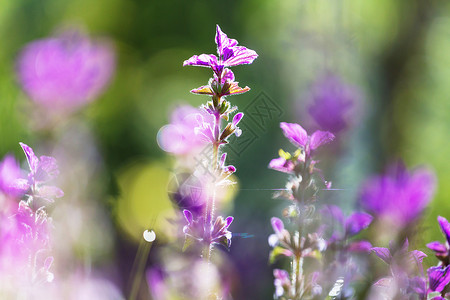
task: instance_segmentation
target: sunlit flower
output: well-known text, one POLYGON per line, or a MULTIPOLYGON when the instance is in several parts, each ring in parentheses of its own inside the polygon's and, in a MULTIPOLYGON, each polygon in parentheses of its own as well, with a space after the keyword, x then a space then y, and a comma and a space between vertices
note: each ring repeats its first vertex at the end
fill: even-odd
POLYGON ((211 128, 214 122, 212 116, 200 109, 192 107, 188 105, 178 106, 172 113, 169 124, 161 128, 158 134, 158 144, 164 151, 179 155, 184 155, 203 148, 208 144, 208 134, 211 134, 211 128), (198 129, 200 125, 199 122, 206 128, 204 132, 202 130, 198 129))
POLYGON ((256 52, 247 48, 242 46, 238 46, 238 42, 234 39, 228 38, 226 34, 222 32, 218 24, 216 27, 216 35, 215 40, 217 47, 218 56, 211 54, 194 55, 183 63, 183 67, 187 65, 209 67, 213 70, 216 75, 220 77, 224 68, 245 64, 251 64, 258 56, 256 52))
POLYGON ((27 179, 17 179, 15 182, 14 187, 21 190, 31 196, 40 198, 50 202, 53 202, 55 198, 60 198, 65 194, 60 188, 47 184, 58 176, 59 172, 58 166, 55 158, 47 156, 42 156, 39 158, 35 155, 33 149, 24 143, 20 143, 21 146, 27 158, 28 164, 30 171, 27 179))

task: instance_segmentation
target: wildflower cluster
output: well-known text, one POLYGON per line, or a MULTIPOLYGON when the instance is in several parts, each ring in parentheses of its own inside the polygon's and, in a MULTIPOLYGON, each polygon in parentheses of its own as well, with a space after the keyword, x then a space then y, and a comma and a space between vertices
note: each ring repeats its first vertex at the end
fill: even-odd
POLYGON ((16 295, 17 291, 22 291, 27 298, 32 295, 36 290, 45 286, 45 284, 53 281, 54 275, 50 270, 53 260, 51 253, 50 233, 52 220, 48 217, 45 205, 63 196, 62 190, 49 184, 58 176, 58 167, 54 158, 47 156, 37 157, 30 146, 20 143, 28 161, 29 171, 25 179, 21 176, 22 172, 12 156, 6 156, 0 165, 0 182, 2 182, 0 197, 2 201, 2 209, 0 215, 0 237, 1 241, 0 250, 0 275, 2 283, 0 289, 1 295, 16 295))

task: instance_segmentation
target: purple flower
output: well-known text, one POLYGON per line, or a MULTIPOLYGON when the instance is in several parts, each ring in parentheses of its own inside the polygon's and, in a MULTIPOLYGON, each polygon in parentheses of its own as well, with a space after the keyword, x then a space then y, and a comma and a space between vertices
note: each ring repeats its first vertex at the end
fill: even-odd
POLYGON ((276 300, 277 299, 282 296, 286 293, 288 294, 291 288, 291 284, 288 272, 284 270, 280 269, 274 269, 273 272, 274 277, 275 295, 274 295, 276 300))
POLYGON ((203 149, 208 144, 209 140, 208 138, 212 138, 211 127, 215 124, 212 116, 200 109, 188 105, 184 105, 176 108, 172 113, 170 119, 170 123, 161 128, 158 134, 158 144, 164 151, 179 155, 185 155, 203 149))
POLYGON ((446 266, 450 264, 450 223, 444 217, 438 216, 438 220, 441 230, 444 235, 446 239, 446 240, 445 244, 440 243, 439 241, 435 241, 428 244, 427 245, 428 248, 434 251, 437 258, 441 260, 444 265, 446 266))
POLYGON ((39 158, 34 154, 33 149, 24 143, 20 143, 21 146, 26 156, 30 170, 27 180, 20 178, 15 180, 14 187, 20 190, 24 193, 30 192, 30 196, 38 197, 47 201, 53 202, 55 198, 61 198, 64 194, 62 190, 55 186, 47 185, 47 183, 58 177, 59 171, 55 157, 43 156, 39 158))
POLYGON ((0 192, 1 192, 7 195, 14 196, 18 196, 21 191, 14 187, 15 181, 21 177, 21 170, 15 158, 11 155, 7 155, 0 163, 0 192))
POLYGON ((433 195, 435 187, 435 177, 433 173, 424 168, 418 169, 412 172, 408 172, 402 163, 398 163, 390 168, 387 174, 370 178, 363 186, 360 195, 360 202, 363 208, 374 215, 381 218, 386 219, 400 228, 402 228, 416 220, 421 214, 431 199, 433 195))
POLYGON ((426 254, 418 250, 408 251, 409 244, 407 238, 401 247, 396 247, 393 242, 390 243, 389 248, 375 247, 371 249, 377 256, 390 266, 392 276, 380 279, 374 286, 385 289, 390 289, 394 286, 398 288, 403 295, 417 294, 423 298, 424 292, 424 275, 422 263, 426 254), (418 269, 420 276, 414 276, 414 274, 418 269))
POLYGON ((352 109, 353 108, 358 97, 358 94, 354 88, 345 84, 337 77, 329 74, 319 79, 314 86, 311 97, 311 104, 308 109, 310 115, 322 130, 331 131, 329 132, 337 133, 347 128, 349 124, 349 114, 352 109))
POLYGON ((336 227, 328 243, 328 247, 334 248, 335 247, 341 247, 345 250, 353 252, 368 252, 372 245, 366 241, 353 241, 349 242, 348 239, 349 239, 368 227, 373 219, 369 214, 362 212, 355 212, 346 218, 339 207, 334 205, 329 205, 324 209, 322 211, 322 215, 327 219, 331 219, 337 222, 337 229, 336 227))
POLYGON ((229 39, 226 34, 222 32, 219 26, 217 24, 215 41, 217 46, 218 57, 212 54, 207 54, 195 55, 183 62, 183 66, 191 65, 196 66, 210 67, 218 77, 221 77, 224 69, 225 68, 245 64, 251 64, 258 56, 256 52, 247 48, 242 46, 238 46, 238 42, 234 39, 229 39))
POLYGON ((310 136, 308 134, 305 129, 298 124, 294 123, 289 123, 281 122, 280 126, 286 138, 294 145, 304 150, 306 154, 306 158, 312 156, 312 153, 321 146, 326 144, 334 140, 335 136, 331 132, 321 131, 320 130, 316 131, 310 136))
POLYGON ((443 268, 440 266, 434 266, 436 267, 431 267, 427 270, 429 282, 429 293, 432 292, 442 292, 445 287, 449 284, 450 280, 450 266, 443 268))
POLYGON ((209 222, 204 222, 204 216, 198 217, 194 220, 193 214, 188 210, 184 210, 183 213, 186 220, 188 224, 184 226, 183 231, 188 239, 188 237, 201 242, 207 245, 216 244, 222 245, 228 250, 231 244, 232 233, 228 229, 232 222, 234 218, 230 216, 224 220, 221 216, 217 217, 215 223, 209 222))
POLYGON ((49 256, 50 244, 49 225, 50 221, 42 207, 35 212, 23 201, 21 201, 11 215, 4 214, 0 215, 0 278, 4 275, 19 281, 36 282, 48 282, 53 280, 53 275, 49 270, 54 257, 49 256))
POLYGON ((79 33, 67 32, 59 36, 41 40, 35 41, 26 46, 19 56, 17 64, 17 76, 23 89, 33 101, 51 111, 71 112, 76 110, 98 97, 110 79, 115 67, 115 60, 113 51, 107 43, 95 41, 91 41, 79 33))

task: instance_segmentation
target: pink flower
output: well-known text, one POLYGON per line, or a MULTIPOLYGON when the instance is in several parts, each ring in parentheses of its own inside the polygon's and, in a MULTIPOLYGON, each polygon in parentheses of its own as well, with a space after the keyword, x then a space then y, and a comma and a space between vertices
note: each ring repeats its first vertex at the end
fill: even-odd
POLYGON ((114 54, 110 46, 104 42, 92 41, 78 32, 66 32, 59 36, 35 41, 26 46, 19 56, 17 64, 17 73, 18 79, 23 89, 32 100, 41 106, 52 111, 72 112, 78 109, 97 98, 110 80, 115 67, 115 59, 114 54))

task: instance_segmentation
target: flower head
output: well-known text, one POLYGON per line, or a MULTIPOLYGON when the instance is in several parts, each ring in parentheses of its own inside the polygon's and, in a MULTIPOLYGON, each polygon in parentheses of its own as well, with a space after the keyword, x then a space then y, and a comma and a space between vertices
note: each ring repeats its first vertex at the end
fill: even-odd
POLYGON ((50 111, 58 111, 71 112, 76 110, 98 97, 109 81, 115 67, 115 59, 111 47, 103 42, 92 41, 79 33, 65 32, 59 36, 35 41, 26 46, 19 56, 17 64, 17 73, 18 79, 23 89, 33 101, 50 111))
POLYGON ((335 136, 330 132, 317 130, 310 136, 303 127, 295 123, 291 123, 281 122, 280 126, 285 136, 293 145, 304 150, 307 157, 308 157, 317 149, 321 146, 326 144, 334 140, 335 136))
POLYGON ((183 63, 183 66, 191 65, 196 66, 210 67, 218 77, 221 77, 224 69, 225 68, 245 64, 251 64, 258 56, 256 52, 247 48, 242 46, 238 46, 238 42, 234 39, 228 38, 226 34, 222 32, 218 24, 216 27, 216 35, 215 40, 217 47, 217 52, 218 56, 211 54, 194 55, 183 63))
POLYGON ((158 133, 158 144, 164 151, 179 155, 185 155, 203 149, 209 142, 209 134, 207 130, 196 129, 199 128, 205 128, 210 129, 214 122, 211 116, 203 110, 188 105, 184 105, 176 108, 172 113, 170 119, 170 124, 162 127, 158 133))
POLYGON ((232 222, 234 218, 230 216, 225 219, 221 216, 217 217, 214 223, 210 222, 204 222, 204 217, 202 216, 195 219, 192 213, 188 210, 184 210, 183 213, 186 220, 188 224, 184 226, 183 231, 187 238, 191 238, 195 240, 199 241, 207 245, 216 244, 222 245, 228 250, 231 244, 232 233, 228 229, 232 222))
POLYGON ((431 199, 435 188, 435 176, 429 170, 421 168, 409 173, 402 163, 391 166, 387 174, 373 177, 366 182, 363 187, 360 196, 360 202, 363 208, 375 216, 387 219, 392 223, 401 228, 415 220, 419 217, 431 199))
POLYGON ((345 84, 337 77, 329 74, 329 75, 319 78, 314 86, 311 97, 311 103, 308 109, 310 115, 322 130, 331 131, 329 132, 337 133, 345 129, 349 126, 349 116, 350 112, 353 108, 358 97, 357 91, 352 87, 345 84))
POLYGON ((41 198, 49 202, 53 202, 55 198, 63 197, 64 193, 60 188, 46 184, 58 177, 59 171, 55 158, 48 156, 42 156, 39 158, 35 155, 33 149, 24 143, 20 143, 21 146, 27 158, 29 168, 30 168, 27 179, 20 178, 15 180, 14 187, 16 188, 24 193, 29 193, 30 196, 41 198))

